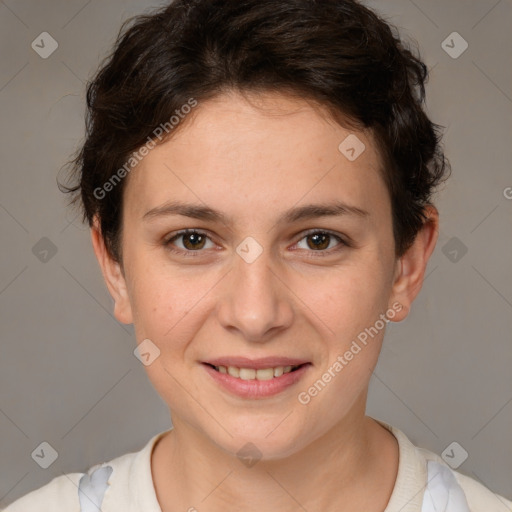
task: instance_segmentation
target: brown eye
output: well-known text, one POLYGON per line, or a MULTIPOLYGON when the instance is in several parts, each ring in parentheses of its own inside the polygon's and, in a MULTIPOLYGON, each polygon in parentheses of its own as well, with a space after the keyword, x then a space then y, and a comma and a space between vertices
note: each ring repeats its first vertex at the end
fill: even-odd
POLYGON ((316 233, 305 237, 308 241, 308 246, 312 249, 327 249, 331 238, 331 235, 324 233, 316 233))
POLYGON ((306 249, 307 252, 317 252, 318 256, 329 255, 342 249, 350 245, 339 236, 326 231, 317 230, 306 233, 304 237, 297 243, 297 247, 301 249, 306 249), (301 247, 300 245, 304 239, 306 242, 306 247, 301 247), (338 242, 337 244, 333 244, 333 242, 338 242))
POLYGON ((206 238, 204 235, 197 233, 191 233, 189 234, 181 235, 183 238, 183 246, 190 250, 194 250, 203 248, 206 238))
POLYGON ((206 242, 211 239, 206 235, 208 234, 195 230, 186 230, 176 234, 163 243, 172 252, 187 255, 194 255, 192 254, 186 254, 195 252, 200 253, 205 248, 206 242), (181 246, 175 242, 181 239, 181 246))

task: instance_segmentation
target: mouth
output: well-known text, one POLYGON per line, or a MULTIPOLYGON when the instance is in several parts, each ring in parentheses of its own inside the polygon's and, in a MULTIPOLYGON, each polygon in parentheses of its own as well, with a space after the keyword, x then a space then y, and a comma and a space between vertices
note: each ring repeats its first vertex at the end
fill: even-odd
POLYGON ((281 377, 283 375, 294 372, 307 365, 312 363, 304 363, 296 365, 276 366, 270 366, 266 368, 251 368, 234 366, 216 365, 209 363, 203 363, 221 374, 225 374, 237 379, 248 381, 253 380, 263 381, 270 380, 281 377))
POLYGON ((242 399, 258 400, 272 397, 294 387, 308 374, 312 363, 282 358, 265 359, 257 361, 237 358, 229 358, 229 362, 225 359, 201 363, 212 382, 221 389, 242 399), (285 362, 295 364, 281 364, 285 362), (241 366, 235 366, 236 362, 241 366))

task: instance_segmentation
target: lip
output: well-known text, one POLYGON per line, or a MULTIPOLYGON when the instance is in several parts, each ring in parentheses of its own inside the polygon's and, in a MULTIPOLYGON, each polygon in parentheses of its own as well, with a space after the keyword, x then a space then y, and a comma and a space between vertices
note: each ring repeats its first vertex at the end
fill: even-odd
POLYGON ((297 366, 302 364, 309 363, 309 361, 302 359, 283 357, 273 356, 256 359, 252 359, 244 357, 227 356, 204 361, 206 363, 216 366, 231 366, 241 368, 259 369, 272 368, 280 366, 297 366))
MULTIPOLYGON (((312 363, 296 363, 304 365, 296 370, 268 380, 264 380, 260 381, 256 379, 244 380, 225 374, 219 372, 209 365, 214 363, 203 363, 201 364, 211 378, 221 387, 230 393, 242 398, 249 399, 262 399, 276 395, 296 384, 308 371, 312 363)), ((268 366, 260 366, 260 368, 267 368, 275 365, 268 366)), ((264 364, 268 365, 268 361, 264 361, 264 364)), ((261 363, 262 359, 255 362, 261 363)), ((237 366, 235 363, 229 366, 237 366)), ((282 366, 282 364, 278 364, 274 366, 282 366)), ((291 358, 286 361, 293 361, 291 358)), ((281 361, 285 359, 280 358, 281 361)))

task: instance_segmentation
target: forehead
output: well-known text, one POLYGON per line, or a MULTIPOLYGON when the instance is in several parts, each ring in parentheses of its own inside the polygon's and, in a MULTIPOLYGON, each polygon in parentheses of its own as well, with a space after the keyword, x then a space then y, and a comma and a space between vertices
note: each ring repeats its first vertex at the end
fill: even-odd
POLYGON ((377 202, 387 202, 387 195, 380 169, 380 159, 371 133, 356 131, 341 126, 332 120, 326 111, 304 100, 280 94, 253 95, 248 98, 235 93, 228 93, 197 105, 170 139, 151 150, 131 172, 125 194, 126 208, 140 219, 148 210, 173 199, 201 202, 237 217, 276 212, 286 203, 311 202, 338 200, 363 208, 377 202))

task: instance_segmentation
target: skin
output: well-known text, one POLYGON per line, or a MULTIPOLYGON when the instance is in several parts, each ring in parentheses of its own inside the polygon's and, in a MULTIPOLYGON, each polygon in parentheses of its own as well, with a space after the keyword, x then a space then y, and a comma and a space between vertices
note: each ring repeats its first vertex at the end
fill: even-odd
POLYGON ((93 246, 109 290, 115 302, 115 316, 121 323, 133 323, 138 344, 147 337, 160 349, 160 356, 144 369, 172 413, 173 430, 161 439, 153 451, 151 465, 156 494, 163 510, 235 511, 288 511, 383 511, 395 485, 398 463, 398 445, 393 435, 365 414, 368 385, 380 351, 384 328, 306 406, 298 401, 298 394, 310 388, 362 332, 398 303, 402 306, 391 321, 403 321, 420 289, 426 266, 438 238, 438 212, 433 206, 427 208, 428 219, 409 250, 400 258, 395 258, 390 197, 379 170, 380 158, 371 133, 346 129, 329 119, 325 111, 303 100, 275 93, 246 97, 232 91, 198 105, 169 140, 150 151, 129 177, 124 191, 122 265, 113 260, 105 249, 97 221, 91 231, 93 246), (255 358, 273 355, 299 357, 313 363, 301 381, 279 394, 265 399, 244 399, 228 394, 211 379, 200 362, 227 355, 255 358), (367 216, 322 217, 281 225, 276 219, 288 209, 310 203, 329 203, 337 199, 369 212, 367 216), (229 216, 228 223, 200 220, 177 215, 143 220, 145 212, 173 199, 208 206, 229 216), (367 146, 355 161, 349 161, 337 147, 352 132, 367 146), (235 250, 250 235, 264 248, 261 256, 248 264, 235 250), (248 441, 256 445, 263 457, 251 468, 242 464, 236 454, 248 441), (328 230, 353 243, 348 247, 331 237, 317 250, 306 230, 328 230), (182 236, 165 246, 174 233, 185 228, 203 230, 209 237, 196 251, 190 237, 182 236), (195 253, 195 258, 171 253, 168 247, 195 253))

